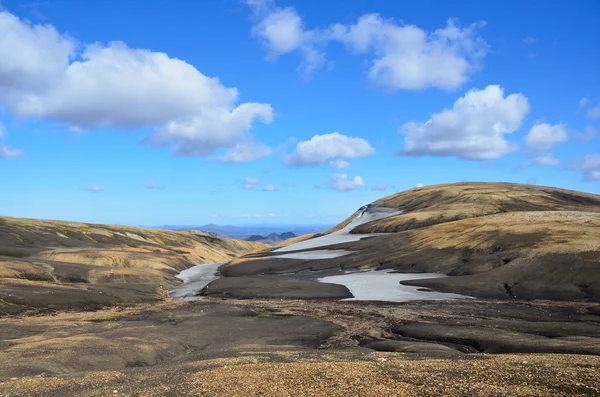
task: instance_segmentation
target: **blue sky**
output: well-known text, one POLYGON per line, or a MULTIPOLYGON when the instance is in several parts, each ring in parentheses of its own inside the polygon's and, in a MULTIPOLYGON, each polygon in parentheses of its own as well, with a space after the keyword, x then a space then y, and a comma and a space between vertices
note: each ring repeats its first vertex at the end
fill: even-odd
POLYGON ((413 5, 384 1, 178 1, 50 1, 38 3, 2 0, 0 15, 0 215, 139 225, 179 224, 334 223, 377 198, 416 186, 461 181, 505 181, 540 184, 600 193, 600 55, 600 3, 593 1, 418 2, 413 5))

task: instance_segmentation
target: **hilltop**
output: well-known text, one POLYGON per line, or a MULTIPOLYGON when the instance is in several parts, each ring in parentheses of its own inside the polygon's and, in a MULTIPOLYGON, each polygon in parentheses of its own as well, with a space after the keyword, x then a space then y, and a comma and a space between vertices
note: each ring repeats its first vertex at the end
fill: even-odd
MULTIPOLYGON (((373 214, 383 211, 390 211, 391 216, 358 225, 350 230, 350 234, 365 234, 365 238, 325 246, 329 250, 349 250, 352 254, 330 259, 295 259, 283 258, 275 251, 250 254, 232 261, 221 270, 228 277, 247 277, 265 273, 274 274, 308 270, 368 268, 379 269, 394 269, 400 272, 440 272, 453 277, 404 282, 445 292, 452 292, 483 298, 512 299, 600 299, 600 196, 558 188, 507 183, 458 183, 415 188, 383 198, 366 206, 362 211, 373 214)), ((335 233, 349 226, 358 213, 324 233, 304 237, 302 243, 288 246, 285 252, 309 252, 307 242, 335 233)))
POLYGON ((175 276, 181 271, 197 263, 212 263, 225 262, 239 255, 268 246, 262 244, 176 231, 118 226, 4 217, 0 217, 0 313, 14 313, 31 309, 97 307, 120 303, 132 303, 158 299, 166 295, 166 291, 181 282, 175 276))

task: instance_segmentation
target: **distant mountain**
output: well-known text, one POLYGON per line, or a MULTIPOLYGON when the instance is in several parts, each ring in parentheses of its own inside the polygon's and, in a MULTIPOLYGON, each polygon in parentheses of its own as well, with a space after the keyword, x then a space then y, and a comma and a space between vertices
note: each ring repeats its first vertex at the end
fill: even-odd
POLYGON ((163 229, 185 231, 192 233, 195 231, 202 234, 213 233, 219 236, 245 240, 252 236, 267 236, 271 234, 285 235, 287 233, 291 233, 295 236, 317 233, 324 231, 333 226, 329 224, 302 225, 286 224, 262 225, 224 225, 209 224, 205 225, 163 225, 157 227, 163 229))
POLYGON ((297 237, 297 234, 290 232, 286 232, 281 234, 273 233, 265 236, 263 235, 252 235, 246 238, 245 241, 256 242, 262 242, 267 244, 274 245, 291 238, 297 237))

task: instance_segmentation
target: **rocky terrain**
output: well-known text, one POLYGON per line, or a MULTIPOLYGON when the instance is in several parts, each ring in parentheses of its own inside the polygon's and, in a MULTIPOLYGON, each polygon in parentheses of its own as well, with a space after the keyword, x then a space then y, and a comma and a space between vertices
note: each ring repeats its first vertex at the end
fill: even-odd
POLYGON ((296 237, 275 246, 172 231, 6 218, 0 219, 0 396, 322 396, 600 396, 600 196, 547 187, 495 183, 463 183, 413 189, 375 201, 327 232, 296 237), (391 302, 346 301, 353 295, 347 286, 316 281, 320 277, 370 269, 409 273, 443 273, 449 277, 402 281, 424 291, 434 290, 468 295, 476 299, 391 302), (195 263, 227 262, 202 290, 203 300, 189 301, 168 297, 166 292, 178 284, 177 273, 195 263))
POLYGON ((32 310, 102 307, 106 305, 132 303, 157 300, 165 296, 168 290, 181 282, 175 277, 181 271, 197 263, 209 263, 224 262, 249 251, 263 249, 268 246, 262 244, 165 230, 27 219, 0 217, 0 314, 11 314, 32 310))

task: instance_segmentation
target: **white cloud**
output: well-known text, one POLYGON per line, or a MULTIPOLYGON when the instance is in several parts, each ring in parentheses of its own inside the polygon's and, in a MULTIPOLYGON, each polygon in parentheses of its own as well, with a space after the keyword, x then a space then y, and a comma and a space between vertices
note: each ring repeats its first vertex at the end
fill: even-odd
POLYGON ((560 160, 556 158, 551 154, 550 153, 545 155, 537 157, 528 161, 523 165, 528 166, 539 165, 546 166, 556 166, 560 164, 560 160))
POLYGON ((360 17, 356 24, 335 24, 323 29, 307 29, 295 8, 291 7, 283 8, 275 6, 273 1, 245 0, 253 12, 255 20, 252 33, 264 43, 272 60, 280 55, 297 51, 303 55, 303 63, 300 68, 305 72, 311 72, 325 64, 325 56, 323 48, 330 41, 342 42, 355 53, 371 55, 369 78, 374 82, 392 90, 405 89, 422 89, 432 87, 447 89, 454 89, 467 81, 472 73, 479 68, 482 59, 487 51, 487 44, 475 33, 486 23, 480 22, 461 29, 451 19, 445 27, 429 33, 416 26, 402 24, 390 19, 385 19, 377 14, 366 14, 360 17))
POLYGON ((262 189, 264 191, 276 191, 278 190, 274 185, 270 184, 269 185, 265 185, 262 189))
POLYGON ((4 127, 2 123, 0 123, 0 158, 8 159, 12 159, 19 158, 24 156, 24 152, 18 149, 14 149, 3 144, 1 140, 6 137, 6 132, 4 127))
POLYGON ((416 187, 419 188, 424 186, 422 182, 421 184, 420 182, 416 184, 416 187))
POLYGON ((587 117, 591 119, 598 118, 600 118, 600 104, 594 107, 589 109, 587 113, 587 117))
POLYGON ((523 44, 527 45, 531 45, 536 43, 537 41, 538 40, 531 36, 528 36, 523 39, 523 44))
POLYGON ((335 190, 340 191, 351 191, 364 186, 364 179, 360 176, 355 176, 353 179, 349 180, 347 174, 334 174, 330 181, 330 187, 335 190))
POLYGON ((339 159, 338 160, 330 161, 329 164, 332 168, 341 169, 348 167, 351 164, 345 160, 339 159))
POLYGON ((230 149, 222 156, 213 159, 225 162, 238 163, 250 161, 269 156, 273 153, 273 150, 269 147, 261 143, 249 141, 236 144, 233 148, 230 149))
POLYGON ((529 109, 528 98, 521 94, 511 94, 505 97, 502 87, 495 85, 491 85, 482 90, 474 89, 469 91, 455 102, 452 109, 447 109, 435 114, 425 123, 408 122, 399 129, 406 136, 402 153, 408 155, 454 156, 469 160, 486 160, 498 158, 516 150, 518 146, 506 140, 506 135, 512 133, 520 127, 529 109))
POLYGON ((382 184, 380 185, 373 186, 372 185, 371 190, 376 191, 381 191, 386 190, 388 186, 386 184, 382 184))
POLYGON ((597 130, 593 127, 591 126, 587 126, 582 134, 582 132, 575 132, 574 134, 576 139, 582 142, 587 142, 591 140, 597 135, 597 130))
POLYGON ((82 189, 93 193, 103 192, 102 191, 104 190, 97 184, 92 184, 90 185, 85 187, 82 189))
POLYGON ((579 107, 584 107, 589 103, 589 99, 586 97, 582 97, 579 102, 579 107))
POLYGON ((299 166, 306 165, 323 165, 327 160, 344 158, 349 159, 364 157, 375 153, 375 149, 371 146, 369 142, 361 138, 350 137, 334 132, 335 133, 314 136, 308 141, 299 142, 296 146, 296 150, 290 155, 285 158, 287 164, 299 166))
POLYGON ((129 130, 148 126, 154 131, 145 141, 158 146, 172 146, 176 155, 206 155, 218 149, 235 149, 236 145, 252 141, 249 131, 256 121, 270 123, 274 117, 270 104, 248 102, 238 104, 239 94, 237 89, 224 87, 218 79, 205 76, 190 64, 162 53, 130 48, 123 42, 112 42, 107 45, 96 44, 85 46, 80 54, 75 52, 76 44, 74 40, 58 33, 53 26, 31 25, 6 12, 0 12, 0 86, 0 103, 17 116, 29 116, 59 121, 73 129, 80 130, 108 127, 129 130))
POLYGON ((461 29, 450 19, 445 27, 429 33, 417 26, 399 24, 392 20, 383 18, 377 14, 362 15, 355 25, 336 24, 330 28, 330 39, 342 41, 357 54, 370 54, 374 55, 369 72, 369 77, 373 82, 393 90, 408 89, 413 90, 433 87, 449 90, 455 89, 467 81, 472 73, 478 68, 480 62, 487 50, 487 46, 483 40, 476 35, 477 30, 485 24, 481 22, 461 29))
POLYGON ((571 168, 574 169, 580 170, 584 172, 584 179, 588 181, 600 181, 600 154, 592 154, 584 157, 584 158, 576 160, 571 164, 571 168))
POLYGON ((294 7, 281 8, 275 6, 272 1, 265 1, 245 0, 253 12, 256 22, 251 33, 262 40, 268 51, 270 59, 274 59, 283 54, 295 51, 301 52, 303 56, 303 62, 300 68, 305 74, 309 74, 323 65, 325 58, 324 54, 318 49, 316 44, 321 40, 318 31, 305 30, 301 18, 294 7))
POLYGON ((158 184, 153 180, 149 180, 145 182, 142 185, 148 189, 151 189, 162 190, 166 187, 163 185, 158 184))
POLYGON ((525 141, 528 149, 536 151, 546 150, 557 144, 568 140, 568 135, 566 127, 564 124, 551 125, 546 123, 540 123, 533 126, 525 138, 525 141))

